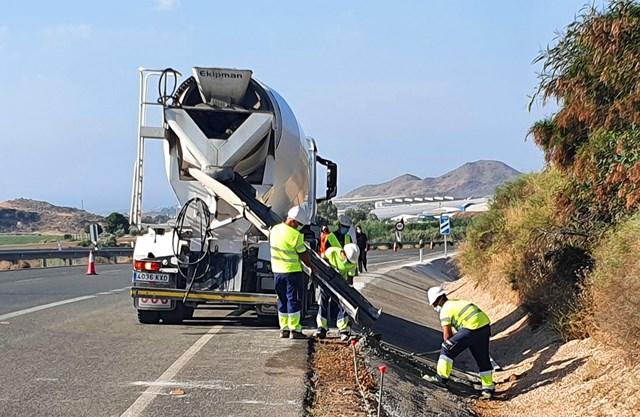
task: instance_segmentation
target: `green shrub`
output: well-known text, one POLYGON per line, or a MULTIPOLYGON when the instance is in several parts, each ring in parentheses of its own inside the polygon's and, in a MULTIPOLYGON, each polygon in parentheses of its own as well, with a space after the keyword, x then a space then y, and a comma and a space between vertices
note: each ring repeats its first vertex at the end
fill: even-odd
POLYGON ((521 303, 536 326, 546 321, 566 338, 585 337, 585 333, 576 333, 576 329, 583 328, 575 322, 580 318, 581 294, 585 277, 592 262, 582 237, 569 233, 560 226, 556 205, 557 198, 567 191, 570 182, 557 170, 549 169, 541 173, 527 174, 499 188, 488 212, 474 219, 468 230, 466 244, 462 245, 458 263, 462 272, 488 284, 502 285, 506 283, 516 292, 521 303))

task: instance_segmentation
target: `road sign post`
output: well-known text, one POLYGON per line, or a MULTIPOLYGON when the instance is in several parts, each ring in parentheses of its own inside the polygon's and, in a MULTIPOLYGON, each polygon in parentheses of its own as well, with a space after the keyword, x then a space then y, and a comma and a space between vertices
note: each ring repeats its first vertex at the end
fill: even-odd
POLYGON ((94 223, 89 225, 91 226, 89 228, 90 232, 90 238, 94 245, 94 248, 97 249, 98 240, 99 234, 98 224, 94 223))
POLYGON ((447 236, 451 234, 450 221, 449 216, 445 215, 441 215, 440 218, 440 232, 444 239, 444 251, 445 259, 447 259, 447 236))

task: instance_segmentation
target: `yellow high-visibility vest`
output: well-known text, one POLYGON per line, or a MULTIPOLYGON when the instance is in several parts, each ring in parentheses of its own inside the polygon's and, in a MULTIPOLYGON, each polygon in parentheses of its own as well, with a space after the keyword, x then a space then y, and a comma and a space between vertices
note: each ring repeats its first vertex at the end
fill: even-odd
POLYGON ((271 229, 270 237, 271 268, 273 273, 285 273, 298 272, 302 271, 302 265, 298 254, 306 252, 306 247, 304 243, 303 235, 297 230, 284 223, 280 223, 271 229))
POLYGON ((475 330, 490 324, 490 319, 481 309, 474 304, 464 300, 454 299, 448 299, 444 304, 440 313, 441 326, 451 325, 457 330, 463 328, 471 330, 475 330))
POLYGON ((330 247, 324 252, 322 256, 329 262, 329 264, 336 268, 345 279, 349 276, 355 276, 355 272, 356 264, 351 263, 344 259, 343 259, 341 255, 342 249, 335 247, 330 247))
MULTIPOLYGON (((334 247, 342 249, 343 245, 339 242, 335 234, 336 233, 330 233, 326 240, 330 243, 330 247, 334 247)), ((351 238, 350 234, 346 233, 348 234, 344 235, 345 245, 351 243, 351 238)))

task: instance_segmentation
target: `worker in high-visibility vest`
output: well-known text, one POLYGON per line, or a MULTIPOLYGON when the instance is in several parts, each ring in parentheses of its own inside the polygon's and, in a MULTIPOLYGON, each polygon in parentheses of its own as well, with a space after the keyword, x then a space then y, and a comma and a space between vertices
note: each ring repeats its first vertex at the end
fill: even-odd
POLYGON ((350 232, 352 224, 352 219, 348 216, 344 215, 339 218, 339 228, 334 232, 330 233, 326 239, 325 244, 325 248, 332 247, 336 247, 342 249, 345 245, 350 243, 354 243, 354 240, 351 235, 350 232))
MULTIPOLYGON (((353 285, 353 278, 355 275, 359 254, 359 249, 357 245, 353 243, 344 245, 344 249, 335 247, 330 247, 323 253, 322 257, 346 279, 349 285, 353 285)), ((318 330, 313 335, 321 339, 326 338, 329 318, 328 314, 330 302, 330 296, 320 287, 319 307, 317 317, 318 330)), ((338 305, 338 311, 336 323, 342 341, 348 341, 351 332, 350 323, 350 319, 342 307, 338 305)))
POLYGON ((319 247, 318 254, 322 255, 326 249, 327 248, 326 243, 328 237, 331 233, 327 225, 323 225, 321 228, 320 241, 319 247))
MULTIPOLYGON (((448 382, 453 366, 454 359, 461 353, 468 348, 473 356, 478 366, 482 387, 482 396, 490 400, 496 387, 493 382, 493 369, 489 353, 489 342, 491 333, 489 317, 476 305, 468 301, 457 299, 448 299, 444 289, 440 287, 433 287, 428 289, 427 294, 429 304, 438 312, 443 332, 444 341, 437 364, 437 376, 431 380, 445 386, 448 382)), ((431 379, 427 375, 424 379, 431 379)))
POLYGON ((301 316, 301 302, 299 298, 303 292, 304 278, 302 267, 302 263, 306 264, 314 273, 316 268, 312 265, 310 257, 305 245, 303 235, 299 231, 309 220, 306 212, 301 206, 296 206, 290 209, 284 222, 273 226, 270 233, 271 268, 274 275, 276 292, 278 299, 278 314, 280 329, 279 338, 304 339, 300 322, 301 316))

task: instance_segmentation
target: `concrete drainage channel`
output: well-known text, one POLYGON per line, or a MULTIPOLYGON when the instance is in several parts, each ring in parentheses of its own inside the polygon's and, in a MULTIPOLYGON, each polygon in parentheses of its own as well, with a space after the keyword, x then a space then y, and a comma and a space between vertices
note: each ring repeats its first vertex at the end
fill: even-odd
POLYGON ((435 364, 428 359, 417 357, 410 353, 381 342, 375 336, 363 336, 355 343, 346 344, 332 338, 323 341, 309 340, 309 369, 305 380, 307 391, 304 403, 304 415, 312 417, 336 415, 377 416, 403 417, 408 416, 450 416, 459 417, 478 416, 470 408, 472 400, 478 396, 469 375, 455 371, 448 389, 441 388, 423 380, 422 375, 434 375, 435 364), (381 392, 379 382, 383 383, 381 392), (382 401, 378 403, 380 396, 382 401))

